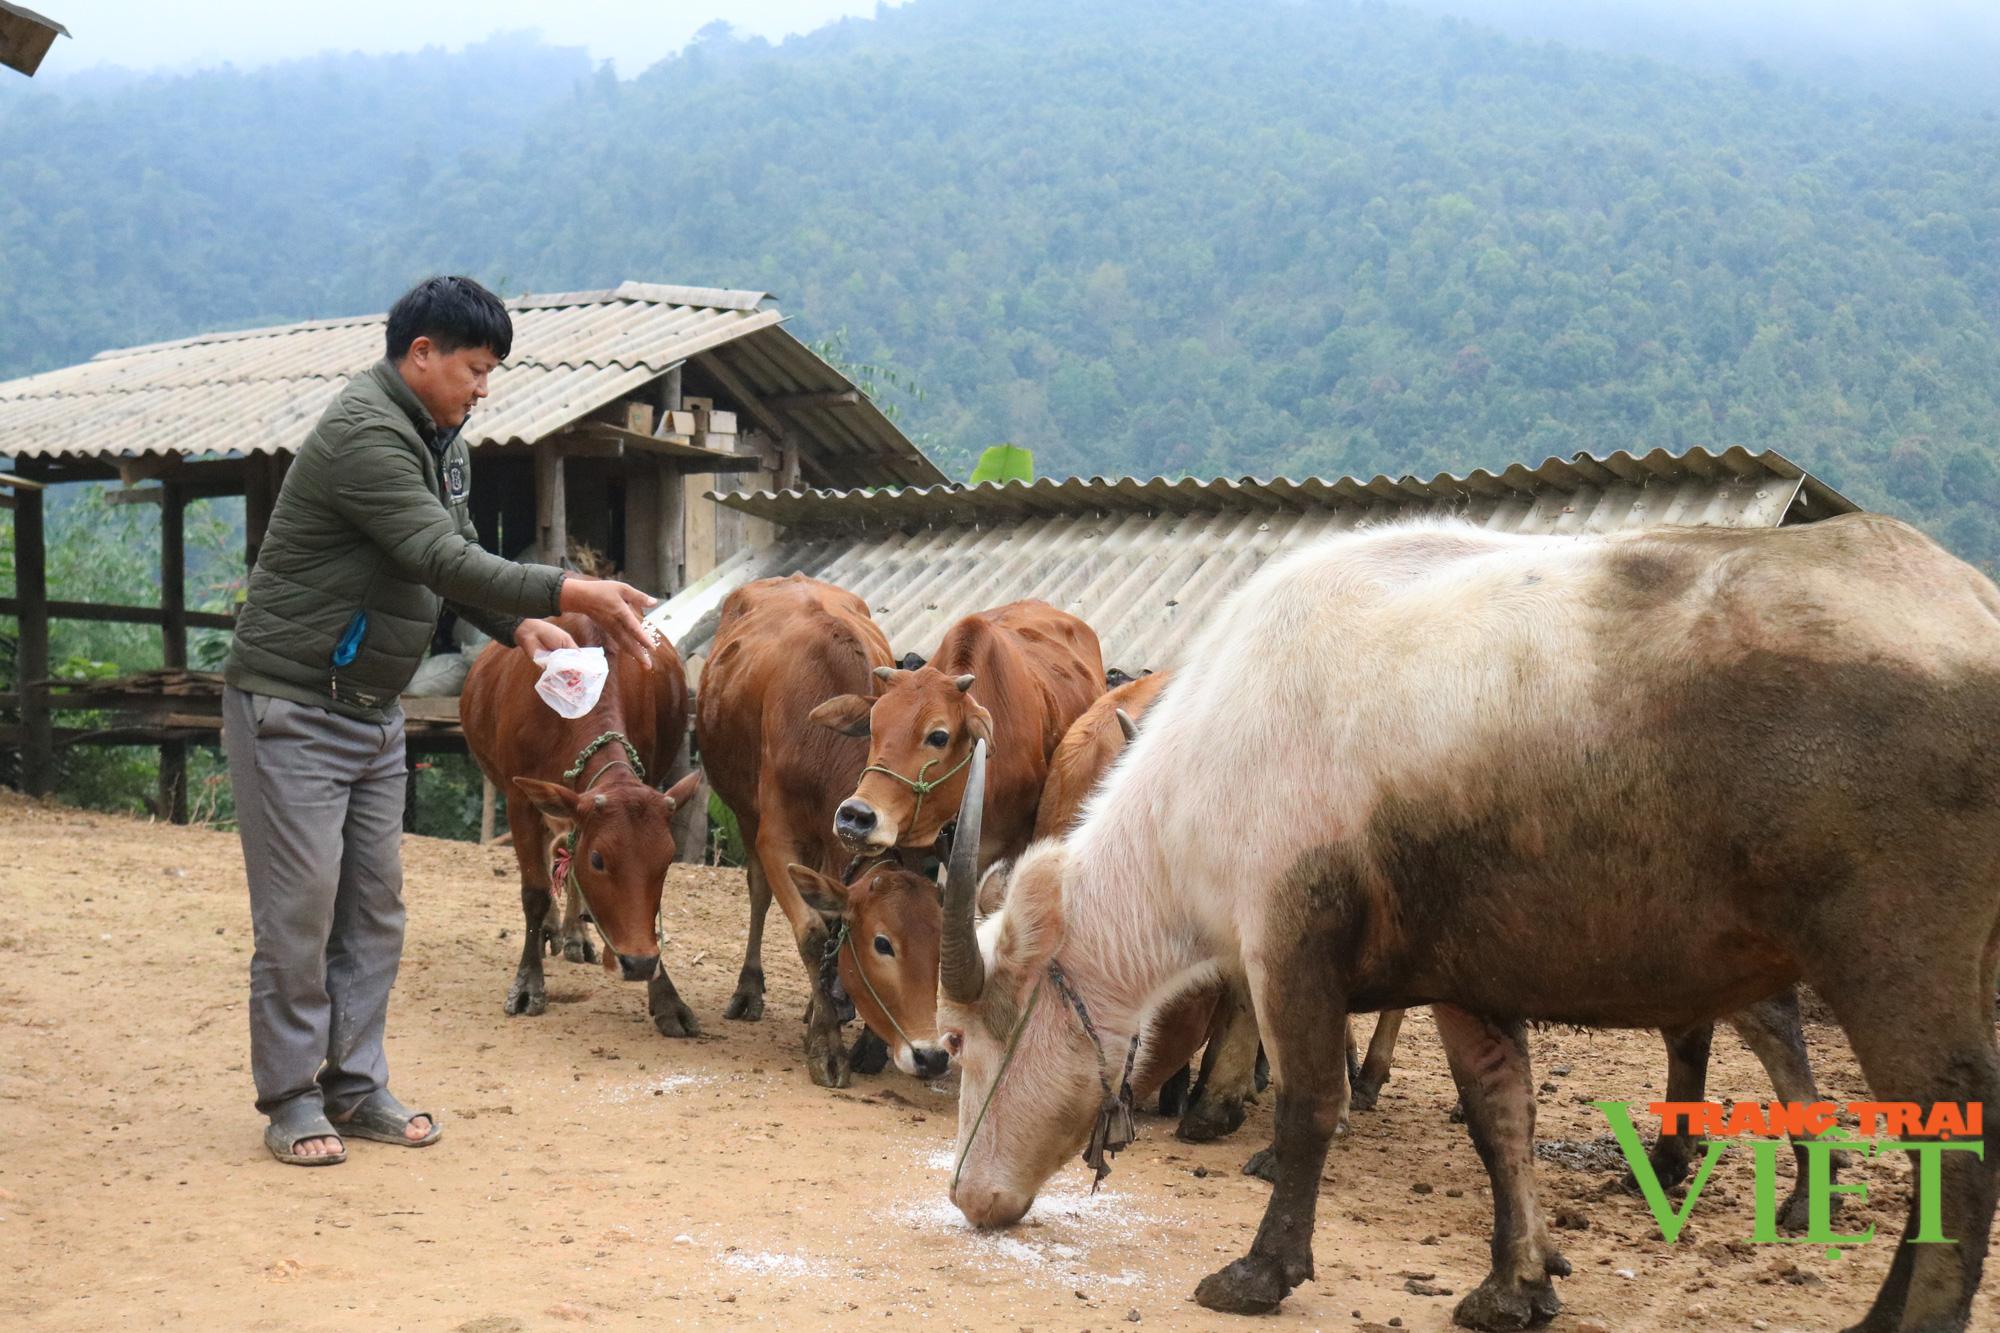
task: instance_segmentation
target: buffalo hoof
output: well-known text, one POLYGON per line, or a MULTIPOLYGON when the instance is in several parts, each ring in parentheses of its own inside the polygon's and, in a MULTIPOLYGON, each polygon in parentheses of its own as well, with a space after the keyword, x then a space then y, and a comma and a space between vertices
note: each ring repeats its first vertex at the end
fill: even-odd
POLYGON ((545 1013, 548 1003, 542 978, 537 976, 532 978, 517 977, 507 993, 505 1011, 510 1016, 539 1016, 545 1013))
POLYGON ((1159 1089, 1157 1111, 1162 1116, 1178 1116, 1187 1110, 1189 1103, 1189 1092, 1192 1075, 1191 1067, 1184 1065, 1169 1078, 1159 1089))
POLYGON ((761 1020, 764 1012, 764 996, 761 989, 750 989, 739 986, 725 1006, 724 1015, 726 1019, 754 1022, 761 1020))
POLYGON ((1193 1143, 1210 1142, 1234 1132, 1243 1124, 1246 1112, 1240 1100, 1202 1095, 1182 1114, 1175 1135, 1183 1141, 1193 1143))
POLYGON ((1382 1084, 1363 1077, 1357 1077, 1350 1084, 1349 1110, 1357 1112, 1371 1112, 1376 1109, 1382 1084))
POLYGON ((1277 1160, 1274 1146, 1259 1149, 1246 1161, 1241 1174, 1254 1177, 1273 1185, 1277 1183, 1277 1160))
POLYGON ((872 1031, 865 1028, 852 1047, 849 1057, 850 1067, 854 1072, 866 1075, 876 1075, 882 1073, 889 1063, 890 1056, 887 1044, 872 1031))
POLYGON ((1310 1258, 1305 1261, 1301 1271, 1274 1258, 1253 1253, 1204 1278, 1196 1289, 1195 1300, 1204 1307, 1221 1313, 1242 1314, 1264 1314, 1276 1311, 1292 1288, 1312 1276, 1310 1258))
POLYGON ((1490 1276, 1460 1301, 1453 1314, 1453 1320, 1458 1326, 1496 1333, 1533 1328, 1552 1320, 1562 1307, 1552 1283, 1547 1280, 1531 1284, 1505 1283, 1490 1276))
POLYGON ((662 974, 656 975, 648 985, 648 1009, 657 1030, 662 1036, 672 1038, 692 1038, 700 1035, 700 1028, 691 1009, 683 1002, 662 974))

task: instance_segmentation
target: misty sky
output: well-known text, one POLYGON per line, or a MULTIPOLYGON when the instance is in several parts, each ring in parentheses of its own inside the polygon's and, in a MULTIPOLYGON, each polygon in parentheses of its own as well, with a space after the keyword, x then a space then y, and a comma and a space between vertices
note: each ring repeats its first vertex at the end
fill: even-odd
POLYGON ((57 39, 38 76, 45 78, 104 64, 141 69, 233 64, 250 66, 327 51, 395 52, 438 46, 454 49, 503 31, 537 30, 550 43, 585 46, 594 59, 614 61, 620 76, 630 77, 683 47, 700 27, 721 17, 743 31, 776 40, 788 34, 809 31, 844 16, 874 14, 877 0, 583 0, 568 5, 526 0, 341 0, 336 4, 283 4, 264 0, 198 0, 169 4, 156 0, 33 0, 29 5, 68 27, 73 40, 57 39))
MULTIPOLYGON (((228 62, 245 67, 327 51, 392 52, 439 45, 451 50, 500 32, 537 31, 550 43, 585 46, 595 60, 612 60, 621 76, 630 77, 683 47, 699 28, 720 17, 743 31, 776 40, 841 18, 874 13, 877 0, 585 0, 565 5, 539 0, 341 0, 336 4, 279 4, 266 0, 35 0, 36 5, 69 28, 74 40, 58 40, 42 69, 43 79, 106 64, 138 69, 183 68, 228 62)), ((1750 48, 1780 48, 1802 39, 1856 56, 2000 40, 2000 0, 1408 0, 1420 8, 1500 20, 1625 9, 1673 26, 1728 36, 1750 48)))

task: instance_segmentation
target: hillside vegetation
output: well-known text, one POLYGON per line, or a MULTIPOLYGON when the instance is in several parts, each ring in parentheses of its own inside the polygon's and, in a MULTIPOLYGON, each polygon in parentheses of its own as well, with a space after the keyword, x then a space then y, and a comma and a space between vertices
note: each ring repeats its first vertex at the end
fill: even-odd
POLYGON ((511 291, 599 286, 632 277, 770 289, 811 338, 843 329, 852 356, 897 367, 923 390, 903 419, 955 471, 1001 439, 1034 448, 1042 471, 1292 474, 1461 469, 1582 450, 1736 444, 1782 450, 1867 504, 1914 516, 1972 559, 2000 560, 2000 401, 2000 125, 1988 114, 1822 88, 1759 67, 1739 75, 1507 38, 1467 23, 1380 5, 1174 0, 920 0, 775 47, 711 31, 684 55, 628 82, 520 39, 453 57, 349 58, 93 89, 9 89, 0 109, 0 374, 26 373, 124 342, 257 321, 378 308, 423 271, 465 269, 511 291))

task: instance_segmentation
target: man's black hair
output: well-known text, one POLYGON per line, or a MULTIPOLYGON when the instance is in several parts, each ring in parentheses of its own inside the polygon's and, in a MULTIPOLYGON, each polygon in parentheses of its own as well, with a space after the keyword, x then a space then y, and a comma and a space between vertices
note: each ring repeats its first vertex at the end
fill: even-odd
POLYGON ((417 337, 427 337, 446 355, 468 347, 486 349, 502 360, 511 352, 512 330, 511 318, 500 299, 476 281, 465 276, 436 276, 423 280, 399 298, 388 313, 386 347, 389 360, 402 360, 417 337))

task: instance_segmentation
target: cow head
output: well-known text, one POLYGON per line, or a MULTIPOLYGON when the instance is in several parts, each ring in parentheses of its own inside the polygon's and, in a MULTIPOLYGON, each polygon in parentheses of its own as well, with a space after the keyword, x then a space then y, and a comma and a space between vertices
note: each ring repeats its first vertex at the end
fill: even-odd
POLYGON ((813 711, 811 719, 849 735, 871 737, 868 766, 855 790, 836 810, 834 831, 844 844, 855 850, 929 846, 950 817, 965 784, 964 769, 976 740, 992 741, 992 716, 970 694, 975 678, 970 675, 948 676, 928 666, 912 672, 886 666, 875 668, 882 692, 872 700, 852 694, 830 700, 813 711))
POLYGON ((942 919, 937 885, 928 878, 891 863, 870 867, 848 885, 795 863, 786 870, 805 902, 825 919, 829 930, 840 943, 836 957, 839 977, 859 1016, 890 1048, 897 1067, 911 1076, 928 1079, 944 1075, 950 1059, 936 1035, 936 1006, 939 933, 942 919))
POLYGON ((572 828, 576 835, 567 869, 589 913, 611 945, 603 962, 608 971, 617 966, 626 980, 649 981, 660 968, 657 920, 664 882, 676 850, 669 823, 678 807, 693 797, 701 781, 700 772, 692 772, 663 794, 637 780, 609 781, 596 790, 579 793, 563 785, 520 777, 513 780, 549 825, 551 853, 572 828))
POLYGON ((1016 864, 999 913, 975 924, 976 862, 984 776, 983 746, 970 767, 945 889, 939 972, 938 1025, 945 1046, 962 1069, 952 1199, 970 1223, 980 1227, 1008 1226, 1024 1215, 1042 1184, 1085 1145, 1100 1104, 1099 1055, 1046 975, 1063 935, 1064 845, 1054 839, 1036 844, 1016 864))

